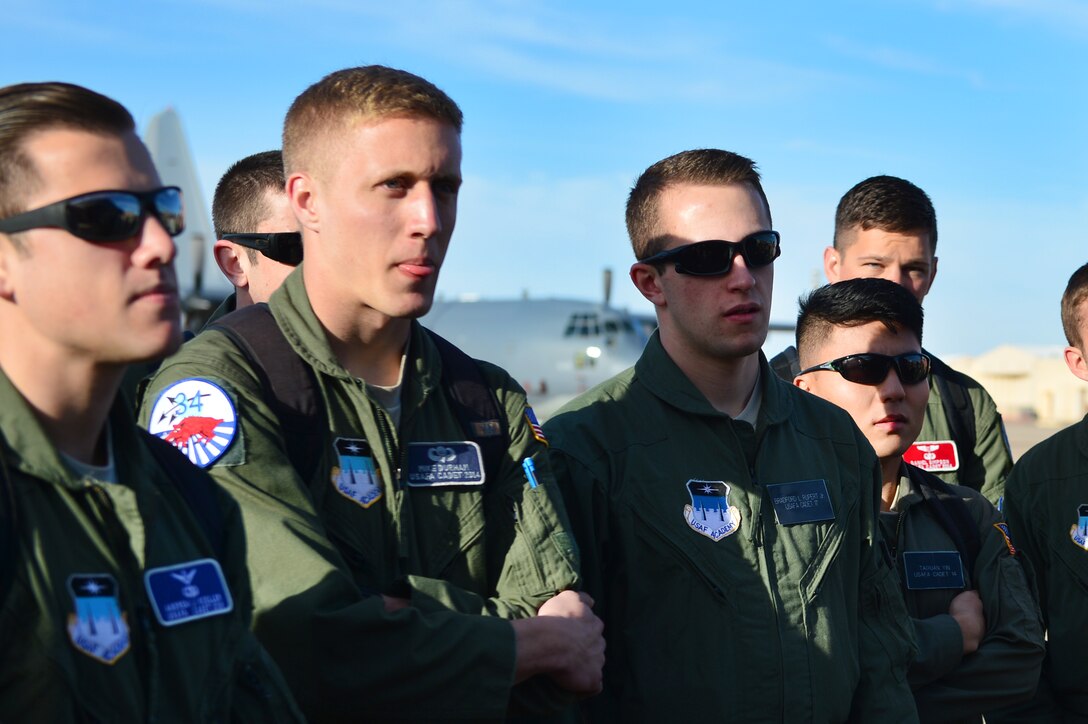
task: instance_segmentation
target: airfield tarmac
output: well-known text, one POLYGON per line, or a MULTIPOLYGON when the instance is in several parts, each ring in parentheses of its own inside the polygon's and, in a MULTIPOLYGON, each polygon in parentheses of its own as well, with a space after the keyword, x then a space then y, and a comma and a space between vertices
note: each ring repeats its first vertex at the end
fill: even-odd
POLYGON ((1062 429, 1058 427, 1041 427, 1032 422, 1018 421, 1006 421, 1005 425, 1014 461, 1033 446, 1062 429))

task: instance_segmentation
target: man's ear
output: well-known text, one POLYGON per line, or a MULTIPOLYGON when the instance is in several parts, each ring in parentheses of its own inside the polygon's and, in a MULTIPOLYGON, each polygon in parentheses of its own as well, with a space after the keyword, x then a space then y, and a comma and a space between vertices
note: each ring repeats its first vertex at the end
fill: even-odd
POLYGON ((660 282, 660 272, 652 265, 637 262, 631 266, 629 273, 634 285, 643 296, 657 307, 663 307, 667 306, 665 294, 660 282))
POLYGON ((245 250, 232 242, 220 239, 213 244, 213 252, 216 262, 224 274, 235 288, 242 289, 248 288, 248 281, 247 268, 239 258, 245 254, 245 250))
POLYGON ((1081 380, 1088 381, 1088 361, 1082 351, 1076 347, 1069 346, 1065 348, 1064 353, 1065 362, 1072 373, 1081 380))
POLYGON ((15 286, 13 276, 13 267, 16 262, 16 257, 19 253, 11 239, 4 235, 0 235, 0 258, 0 299, 11 302, 15 301, 15 286))
POLYGON ((799 376, 794 377, 793 383, 795 386, 807 392, 812 392, 806 379, 805 376, 799 376))
POLYGON ((315 231, 320 231, 320 215, 317 210, 317 185, 313 177, 308 174, 299 172, 291 175, 286 181, 286 191, 294 214, 299 222, 300 226, 315 231))
POLYGON ((841 273, 841 260, 839 252, 832 246, 827 246, 824 251, 824 266, 825 276, 829 283, 833 284, 840 281, 841 273))

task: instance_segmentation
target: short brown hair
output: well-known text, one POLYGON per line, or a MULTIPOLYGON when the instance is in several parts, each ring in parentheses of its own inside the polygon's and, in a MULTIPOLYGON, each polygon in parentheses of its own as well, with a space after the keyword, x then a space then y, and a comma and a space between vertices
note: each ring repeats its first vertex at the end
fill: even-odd
POLYGON ((921 231, 927 233, 931 255, 936 253, 937 239, 937 221, 934 207, 928 195, 920 188, 911 182, 894 176, 882 175, 868 178, 852 187, 840 200, 836 211, 833 247, 841 251, 843 247, 842 235, 856 227, 864 231, 875 228, 885 231, 901 233, 921 231))
POLYGON ((0 88, 0 219, 28 210, 22 207, 29 193, 36 189, 41 180, 39 172, 34 163, 25 153, 24 144, 31 135, 49 130, 68 129, 118 136, 134 131, 135 125, 131 114, 118 102, 81 86, 58 82, 16 84, 0 88))
POLYGON ((269 212, 266 200, 267 192, 286 194, 282 151, 270 150, 245 157, 231 165, 219 180, 214 193, 212 208, 213 224, 216 237, 221 240, 226 233, 253 233, 269 212))
POLYGON ((1061 300, 1061 318, 1064 332, 1069 345, 1077 348, 1083 351, 1083 341, 1080 336, 1080 324, 1083 318, 1081 307, 1088 298, 1088 264, 1084 264, 1071 275, 1061 300))
POLYGON ((285 167, 291 172, 313 161, 305 157, 316 144, 325 143, 330 133, 365 119, 378 119, 392 117, 427 118, 448 124, 461 133, 464 117, 456 103, 439 88, 426 80, 409 72, 378 65, 372 65, 341 70, 330 74, 308 88, 295 99, 288 111, 283 129, 283 150, 285 167))
POLYGON ((678 153, 653 164, 640 175, 629 195, 626 207, 626 225, 636 259, 644 259, 662 250, 664 242, 659 233, 658 205, 661 194, 671 186, 683 184, 722 186, 732 184, 747 184, 756 190, 762 201, 770 221, 769 203, 760 182, 760 176, 754 162, 746 157, 727 151, 716 149, 698 149, 678 153))

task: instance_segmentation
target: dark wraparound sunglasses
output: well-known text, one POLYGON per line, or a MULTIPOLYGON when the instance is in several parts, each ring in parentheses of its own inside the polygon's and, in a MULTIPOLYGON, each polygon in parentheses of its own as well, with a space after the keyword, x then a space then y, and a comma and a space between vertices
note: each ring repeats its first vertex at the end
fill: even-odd
POLYGON ((276 232, 274 233, 247 233, 223 234, 224 239, 258 251, 269 259, 291 266, 296 266, 302 261, 303 253, 300 232, 276 232))
POLYGON ((147 215, 154 215, 170 236, 176 236, 184 230, 184 221, 182 191, 177 187, 170 186, 148 191, 106 190, 79 195, 0 220, 0 233, 15 233, 38 228, 60 228, 86 241, 97 243, 118 242, 137 236, 147 215))
POLYGON ((845 356, 801 371, 800 375, 820 370, 835 371, 848 381, 859 384, 875 386, 883 383, 891 369, 895 369, 901 382, 906 385, 914 385, 927 380, 930 370, 930 358, 922 353, 906 353, 894 357, 875 353, 864 353, 845 356))
POLYGON ((737 242, 718 240, 700 241, 663 251, 640 261, 647 264, 659 264, 674 261, 676 273, 698 276, 715 276, 728 274, 732 267, 734 258, 740 253, 749 269, 767 266, 780 256, 780 236, 778 232, 770 230, 762 230, 749 235, 737 242))

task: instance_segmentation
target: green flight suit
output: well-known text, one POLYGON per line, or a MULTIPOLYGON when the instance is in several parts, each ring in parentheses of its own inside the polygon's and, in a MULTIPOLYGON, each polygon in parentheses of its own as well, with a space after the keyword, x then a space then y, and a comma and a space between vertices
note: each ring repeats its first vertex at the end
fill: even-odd
MULTIPOLYGON (((915 444, 953 440, 957 444, 958 469, 945 472, 933 471, 947 483, 963 485, 981 491, 988 500, 1000 509, 1006 479, 1012 467, 1012 458, 1001 417, 992 398, 978 382, 963 373, 954 370, 926 350, 933 362, 929 383, 929 397, 923 424, 915 444), (957 400, 943 400, 942 390, 945 386, 957 400), (950 417, 957 419, 960 435, 954 435, 950 417)), ((796 347, 789 346, 770 361, 776 373, 789 383, 800 370, 796 347)))
POLYGON ((751 722, 916 721, 915 707, 905 675, 914 647, 894 573, 881 550, 877 524, 878 465, 871 448, 844 411, 778 380, 760 354, 762 400, 756 428, 717 412, 667 355, 656 332, 635 366, 572 401, 545 424, 554 471, 562 489, 581 552, 585 587, 605 624, 606 650, 604 693, 586 703, 594 721, 740 721, 751 722), (825 487, 829 519, 780 526, 767 485, 802 481, 811 492, 825 487), (694 491, 727 490, 723 507, 709 513, 694 491))
MULTIPOLYGON (((884 537, 894 552, 903 594, 915 631, 918 651, 908 673, 922 722, 977 722, 990 710, 1030 699, 1035 690, 1044 654, 1043 632, 1037 604, 1028 582, 1029 575, 1013 553, 1013 541, 999 525, 1004 522, 999 511, 977 491, 963 486, 948 486, 942 491, 939 478, 912 466, 903 465, 895 510, 879 514, 884 537), (963 657, 963 640, 959 625, 948 612, 953 598, 969 588, 976 591, 981 599, 987 628, 977 651, 963 657), (933 506, 940 505, 936 491, 958 497, 977 529, 979 549, 974 560, 963 561, 969 550, 961 551, 945 526, 959 522, 951 513, 944 524, 933 506), (934 575, 931 570, 951 566, 952 574, 934 575)), ((967 541, 970 533, 960 533, 960 541, 967 541)))
MULTIPOLYGON (((281 667, 304 712, 313 722, 372 716, 502 718, 507 710, 515 668, 514 632, 506 619, 533 616, 543 601, 578 583, 576 552, 544 450, 527 419, 525 393, 503 370, 479 363, 509 426, 510 442, 498 479, 477 485, 410 487, 421 445, 429 454, 438 443, 465 445, 466 436, 441 386, 441 360, 429 336, 413 322, 401 393, 401 422, 397 430, 385 410, 372 400, 364 381, 349 374, 338 362, 308 301, 301 272, 295 271, 270 300, 270 310, 291 346, 314 371, 327 418, 324 453, 311 480, 302 481, 287 456, 279 425, 246 358, 220 330, 206 330, 163 364, 144 397, 140 419, 146 426, 156 400, 177 382, 199 377, 223 388, 237 414, 237 434, 209 471, 240 503, 250 544, 258 636, 281 667), (357 499, 341 492, 347 470, 369 470, 370 495, 357 499), (378 592, 411 597, 411 609, 387 615, 378 592), (521 461, 535 459, 538 488, 528 486, 521 461), (368 452, 353 458, 337 454, 337 441, 368 452)), ((515 688, 516 703, 537 711, 567 707, 571 699, 543 678, 515 688)))
MULTIPOLYGON (((218 557, 190 507, 148 449, 119 395, 108 422, 118 483, 105 483, 74 474, 59 456, 21 395, 0 371, 0 485, 13 495, 0 506, 14 505, 15 558, 0 562, 4 570, 0 619, 0 718, 5 722, 150 722, 303 721, 281 676, 250 630, 252 599, 245 563, 245 544, 238 506, 214 485, 223 520, 223 553, 218 557), (208 617, 162 624, 154 614, 144 575, 157 570, 217 557, 234 608, 208 617)), ((160 597, 162 611, 170 602, 160 597)))
POLYGON ((1034 568, 1044 623, 1047 631, 1047 650, 1037 695, 1028 705, 986 717, 992 722, 1088 722, 1088 542, 1088 420, 1088 416, 1076 424, 1058 432, 1032 448, 1017 461, 1007 483, 1005 512, 1020 553, 1034 568))

